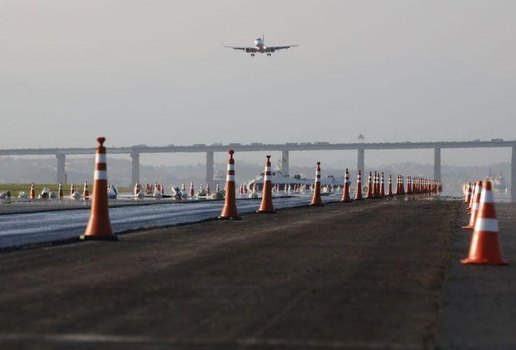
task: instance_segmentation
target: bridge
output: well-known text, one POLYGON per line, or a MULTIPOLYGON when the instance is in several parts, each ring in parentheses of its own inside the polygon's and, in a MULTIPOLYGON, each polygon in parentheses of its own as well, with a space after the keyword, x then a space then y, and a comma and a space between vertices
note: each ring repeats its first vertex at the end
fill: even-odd
MULTIPOLYGON (((306 151, 320 151, 351 150, 357 151, 357 169, 365 169, 365 150, 399 150, 434 149, 434 179, 441 180, 441 149, 493 148, 512 148, 511 165, 511 199, 516 201, 516 141, 493 140, 489 141, 434 142, 403 142, 381 143, 330 143, 324 142, 304 143, 268 144, 259 143, 243 144, 236 143, 224 144, 180 146, 171 145, 167 146, 156 146, 138 145, 127 147, 108 147, 108 152, 112 154, 129 154, 132 159, 132 184, 140 180, 140 154, 172 153, 206 153, 206 183, 212 186, 214 177, 214 152, 226 152, 230 147, 237 152, 276 151, 282 151, 282 174, 289 175, 289 152, 306 151)), ((95 148, 32 148, 30 149, 0 149, 0 156, 54 155, 57 159, 57 182, 65 182, 65 164, 67 155, 95 155, 95 148)))

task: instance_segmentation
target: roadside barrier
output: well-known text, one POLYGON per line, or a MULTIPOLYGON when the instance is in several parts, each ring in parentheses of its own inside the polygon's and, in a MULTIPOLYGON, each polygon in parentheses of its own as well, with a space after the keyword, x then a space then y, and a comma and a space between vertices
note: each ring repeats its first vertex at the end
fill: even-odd
POLYGON ((320 162, 317 162, 317 165, 315 175, 315 183, 313 195, 310 205, 311 206, 322 206, 323 204, 321 198, 321 173, 320 162))
POLYGON ((88 224, 84 235, 80 236, 80 239, 85 240, 109 240, 111 241, 118 240, 117 236, 113 234, 109 216, 109 212, 107 190, 107 175, 106 148, 104 147, 105 137, 98 137, 97 140, 98 144, 96 151, 96 161, 94 175, 93 196, 91 206, 91 212, 88 224))
POLYGON ((461 264, 477 264, 500 265, 506 265, 507 263, 503 258, 499 237, 499 231, 492 190, 492 185, 490 181, 483 181, 482 186, 479 209, 470 245, 468 258, 461 260, 461 264))
POLYGON ((225 190, 225 202, 219 219, 224 220, 230 219, 231 220, 242 220, 238 215, 236 204, 235 187, 235 168, 233 156, 234 152, 231 148, 228 153, 229 153, 229 158, 228 163, 225 190))
POLYGON ((257 212, 262 213, 276 213, 273 206, 272 195, 272 189, 271 168, 270 155, 267 155, 266 158, 264 173, 264 183, 262 193, 262 197, 261 204, 257 212))

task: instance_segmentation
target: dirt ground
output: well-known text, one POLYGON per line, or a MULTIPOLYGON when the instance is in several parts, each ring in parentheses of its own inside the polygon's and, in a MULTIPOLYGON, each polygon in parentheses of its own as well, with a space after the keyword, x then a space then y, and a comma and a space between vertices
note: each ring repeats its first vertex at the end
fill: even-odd
MULTIPOLYGON (((0 349, 7 349, 172 349, 429 349, 459 344, 451 341, 458 310, 475 307, 459 296, 464 293, 461 274, 486 268, 466 268, 449 264, 465 254, 457 228, 465 218, 462 203, 434 200, 405 200, 395 199, 332 204, 322 208, 303 208, 284 210, 274 215, 245 214, 243 221, 216 221, 122 235, 120 242, 85 242, 0 254, 0 349), (446 277, 450 286, 442 286, 446 277)), ((503 291, 499 291, 501 308, 509 305, 503 291)), ((500 272, 500 278, 514 283, 507 274, 500 272)), ((471 298, 489 299, 482 288, 479 296, 471 298)), ((515 319, 513 310, 505 310, 506 316, 515 319)), ((510 271, 507 267, 495 271, 510 271)), ((510 229, 502 222, 502 229, 510 229)))

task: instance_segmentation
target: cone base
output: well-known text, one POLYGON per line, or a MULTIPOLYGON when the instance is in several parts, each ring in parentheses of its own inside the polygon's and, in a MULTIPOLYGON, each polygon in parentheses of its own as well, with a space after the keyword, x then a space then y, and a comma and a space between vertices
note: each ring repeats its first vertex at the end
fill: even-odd
POLYGON ((237 216, 219 216, 218 219, 221 220, 242 220, 241 217, 237 216))
POLYGON ((117 235, 112 234, 110 235, 82 235, 78 238, 81 240, 88 240, 107 241, 118 241, 119 239, 117 235))
POLYGON ((341 203, 349 203, 353 201, 350 199, 346 200, 340 200, 341 203))
POLYGON ((474 229, 474 226, 470 226, 469 225, 465 226, 462 226, 463 229, 474 229))
POLYGON ((503 265, 508 265, 507 261, 501 260, 497 260, 493 261, 488 259, 473 259, 467 258, 462 260, 461 259, 461 264, 467 264, 474 265, 472 264, 481 265, 496 265, 500 266, 503 265))
POLYGON ((272 214, 276 214, 276 211, 274 210, 257 210, 256 213, 272 214))
POLYGON ((311 207, 322 207, 325 205, 323 204, 317 204, 319 203, 313 204, 312 203, 308 205, 311 207))

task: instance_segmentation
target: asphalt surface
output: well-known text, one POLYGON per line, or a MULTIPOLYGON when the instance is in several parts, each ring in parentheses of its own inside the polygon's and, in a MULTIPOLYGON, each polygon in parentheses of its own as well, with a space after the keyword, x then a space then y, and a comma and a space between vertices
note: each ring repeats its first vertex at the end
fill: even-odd
POLYGON ((48 247, 0 254, 0 349, 7 349, 129 349, 362 349, 398 349, 431 348, 436 346, 443 283, 450 260, 454 227, 461 214, 461 203, 433 200, 397 200, 365 201, 348 204, 330 204, 323 208, 303 208, 283 210, 274 215, 247 214, 242 221, 215 221, 123 235, 119 242, 89 242, 48 247))
MULTIPOLYGON (((500 230, 500 239, 504 256, 508 262, 509 266, 485 266, 461 265, 459 260, 467 257, 472 231, 457 227, 453 237, 453 244, 451 258, 451 266, 443 290, 443 302, 438 343, 442 349, 516 349, 516 203, 498 203, 496 207, 500 230)), ((462 225, 467 223, 467 215, 463 214, 462 225)))

